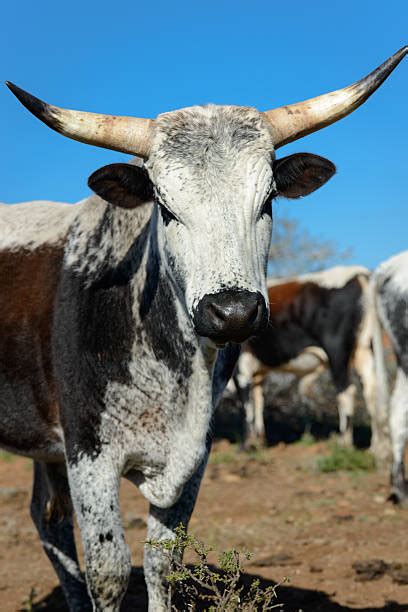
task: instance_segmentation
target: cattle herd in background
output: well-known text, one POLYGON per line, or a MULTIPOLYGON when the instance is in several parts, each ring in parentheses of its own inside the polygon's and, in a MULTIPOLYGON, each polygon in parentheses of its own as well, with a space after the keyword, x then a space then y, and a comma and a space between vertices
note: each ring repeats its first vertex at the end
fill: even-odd
POLYGON ((387 465, 392 452, 391 482, 392 486, 391 498, 398 503, 407 499, 404 470, 404 451, 408 437, 408 251, 386 260, 371 276, 366 268, 354 266, 340 266, 319 272, 288 278, 268 279, 270 314, 268 329, 260 335, 249 339, 243 346, 233 378, 239 396, 244 405, 246 418, 246 434, 251 440, 262 439, 264 435, 264 402, 262 384, 269 371, 279 371, 292 373, 299 377, 301 394, 306 394, 314 379, 328 368, 336 390, 341 441, 348 446, 352 443, 352 424, 356 387, 350 379, 351 369, 355 369, 361 381, 365 404, 369 414, 372 434, 370 449, 380 465, 387 465), (384 330, 390 339, 397 362, 397 374, 393 394, 389 402, 389 384, 384 352, 383 334, 384 330))
MULTIPOLYGON (((187 527, 196 500, 211 445, 211 418, 237 362, 241 344, 247 341, 241 361, 243 377, 260 366, 298 368, 302 360, 330 368, 336 386, 342 436, 349 440, 355 390, 348 377, 351 362, 359 372, 373 425, 373 449, 380 457, 387 429, 386 385, 377 313, 390 336, 398 361, 397 383, 392 397, 390 426, 394 456, 392 472, 395 498, 405 499, 403 453, 407 430, 408 368, 408 256, 394 258, 379 268, 372 280, 363 268, 340 269, 267 285, 265 276, 272 231, 272 200, 278 196, 301 198, 322 186, 336 173, 334 163, 315 154, 299 153, 276 159, 276 149, 340 120, 364 103, 408 53, 405 46, 364 78, 350 86, 306 101, 261 112, 254 108, 210 105, 186 108, 159 115, 156 119, 111 116, 63 109, 47 104, 12 84, 7 84, 20 102, 49 127, 75 140, 138 156, 129 163, 112 164, 93 172, 87 183, 95 194, 73 206, 42 201, 0 207, 0 446, 35 460, 31 512, 44 548, 57 573, 71 612, 90 610, 118 612, 128 584, 132 563, 120 512, 119 491, 121 476, 136 484, 150 504, 147 540, 174 539, 180 523, 187 527), (80 570, 73 528, 73 511, 77 516, 85 559, 85 579, 80 570)), ((168 556, 148 545, 143 560, 150 612, 169 610, 168 556)), ((260 430, 259 401, 253 418, 254 428, 260 430)), ((315 368, 308 364, 309 382, 315 368)))
POLYGON ((356 389, 350 378, 350 371, 353 364, 361 379, 365 402, 373 424, 372 448, 378 457, 380 453, 380 435, 377 429, 375 358, 382 361, 382 344, 374 341, 374 336, 378 329, 369 283, 369 271, 362 267, 352 266, 340 267, 287 279, 268 280, 268 292, 270 309, 269 324, 266 330, 260 335, 250 339, 243 348, 236 379, 241 388, 241 394, 248 395, 248 382, 252 384, 252 399, 246 409, 249 434, 263 435, 263 397, 261 387, 263 378, 269 369, 279 369, 292 372, 303 378, 302 385, 303 390, 310 385, 313 378, 325 368, 329 368, 336 391, 339 415, 339 429, 344 442, 350 443, 352 434, 352 422, 356 389))

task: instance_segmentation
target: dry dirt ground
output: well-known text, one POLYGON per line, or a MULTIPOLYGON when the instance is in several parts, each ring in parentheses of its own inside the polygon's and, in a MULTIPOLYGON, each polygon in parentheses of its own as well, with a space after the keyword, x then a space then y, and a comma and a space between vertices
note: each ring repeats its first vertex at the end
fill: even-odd
MULTIPOLYGON (((251 457, 240 455, 226 441, 217 444, 205 477, 190 527, 194 534, 220 550, 237 547, 252 551, 253 557, 246 566, 246 579, 260 575, 263 586, 280 582, 287 576, 288 582, 278 588, 278 599, 286 612, 369 611, 408 611, 408 509, 398 508, 387 502, 387 477, 374 472, 349 473, 345 472, 321 473, 316 470, 316 458, 328 452, 328 443, 282 445, 259 452, 251 457), (365 574, 359 576, 352 564, 373 562, 365 574), (394 565, 390 571, 378 560, 394 565)), ((66 607, 54 573, 42 549, 29 515, 29 502, 31 483, 31 463, 27 460, 2 454, 0 461, 0 611, 32 610, 65 611, 66 607)), ((121 496, 127 539, 132 552, 134 568, 128 593, 123 605, 123 611, 146 610, 146 597, 141 566, 147 504, 135 488, 124 481, 121 496)))

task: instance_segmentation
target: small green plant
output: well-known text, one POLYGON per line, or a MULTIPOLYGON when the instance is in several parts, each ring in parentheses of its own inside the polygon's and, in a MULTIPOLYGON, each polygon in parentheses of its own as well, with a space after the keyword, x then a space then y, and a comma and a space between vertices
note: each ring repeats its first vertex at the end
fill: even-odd
POLYGON ((296 441, 296 444, 307 447, 314 446, 312 445, 316 444, 316 440, 310 432, 306 431, 305 431, 299 440, 296 441))
POLYGON ((233 445, 230 450, 224 451, 218 451, 216 450, 211 453, 209 459, 209 463, 213 465, 219 465, 234 464, 240 466, 245 464, 249 461, 254 461, 265 464, 270 461, 267 452, 264 448, 251 447, 245 451, 238 450, 238 445, 233 445))
POLYGON ((262 448, 258 448, 254 447, 256 448, 251 448, 247 451, 247 455, 249 459, 253 461, 257 461, 259 463, 265 464, 269 462, 270 460, 267 453, 266 449, 261 447, 262 448))
POLYGON ((218 561, 219 569, 212 567, 209 563, 209 555, 215 551, 200 541, 195 536, 187 534, 184 527, 180 525, 176 530, 175 539, 163 540, 151 540, 145 543, 159 551, 168 558, 169 566, 169 572, 166 578, 169 584, 167 610, 170 612, 178 609, 172 602, 172 594, 177 593, 183 600, 183 610, 194 612, 198 609, 210 612, 265 612, 282 606, 274 602, 276 598, 276 587, 272 586, 262 589, 259 580, 254 580, 245 593, 240 581, 242 574, 242 555, 247 561, 250 557, 250 553, 241 553, 235 550, 228 550, 218 555, 218 561), (189 550, 195 561, 191 566, 182 562, 183 554, 189 550))
POLYGON ((366 451, 350 448, 343 447, 337 443, 330 444, 330 454, 317 459, 317 468, 319 471, 324 473, 340 471, 358 472, 365 471, 371 471, 375 470, 375 460, 373 456, 366 451))
POLYGON ((10 463, 14 461, 16 459, 16 455, 13 454, 6 451, 1 450, 0 453, 0 461, 2 461, 6 463, 10 463))
POLYGON ((234 450, 222 452, 218 451, 211 453, 209 459, 209 463, 213 465, 221 465, 235 463, 238 458, 238 453, 235 448, 234 450))

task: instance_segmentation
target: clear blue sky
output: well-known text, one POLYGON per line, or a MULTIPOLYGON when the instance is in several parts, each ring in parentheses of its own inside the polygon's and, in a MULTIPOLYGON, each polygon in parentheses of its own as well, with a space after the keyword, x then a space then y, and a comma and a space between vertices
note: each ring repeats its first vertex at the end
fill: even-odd
MULTIPOLYGON (((408 0, 331 0, 297 0, 285 1, 265 0, 147 1, 106 1, 33 2, 23 1, 2 4, 0 32, 0 75, 52 103, 70 108, 108 113, 152 117, 161 112, 185 106, 210 102, 256 106, 261 110, 311 97, 351 83, 367 73, 408 41, 408 0)), ((293 214, 313 235, 336 241, 340 248, 353 247, 353 261, 372 267, 395 252, 408 248, 408 169, 406 152, 408 131, 408 59, 404 60, 378 92, 361 108, 341 122, 280 150, 280 156, 296 151, 309 151, 328 157, 337 164, 338 174, 327 186, 302 201, 277 203, 276 223, 280 214, 293 214)), ((10 202, 34 199, 51 199, 73 202, 87 195, 86 178, 97 168, 112 161, 125 160, 126 156, 70 141, 48 129, 26 111, 4 87, 0 89, 1 144, 0 149, 0 200, 10 202)))

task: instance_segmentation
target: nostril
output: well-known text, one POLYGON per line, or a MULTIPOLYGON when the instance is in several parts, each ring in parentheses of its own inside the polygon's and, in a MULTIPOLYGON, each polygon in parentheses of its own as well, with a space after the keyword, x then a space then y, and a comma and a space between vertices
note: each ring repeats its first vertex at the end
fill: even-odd
POLYGON ((248 322, 249 324, 253 324, 256 320, 258 316, 261 306, 261 304, 257 301, 248 312, 248 322))
POLYGON ((211 303, 208 303, 206 309, 209 316, 214 319, 218 319, 222 321, 226 321, 227 314, 224 309, 220 306, 213 302, 209 302, 211 303))

